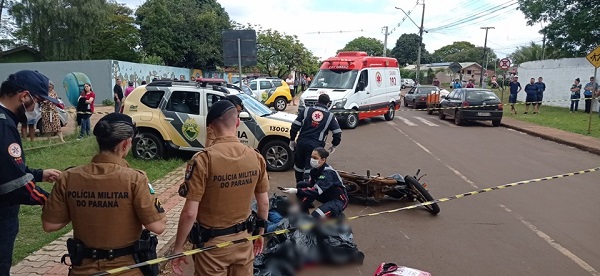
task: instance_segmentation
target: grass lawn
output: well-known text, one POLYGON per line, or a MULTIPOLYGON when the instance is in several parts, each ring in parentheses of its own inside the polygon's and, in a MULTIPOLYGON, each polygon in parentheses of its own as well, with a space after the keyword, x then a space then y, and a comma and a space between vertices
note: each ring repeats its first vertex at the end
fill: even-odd
MULTIPOLYGON (((550 127, 593 137, 600 138, 600 118, 598 113, 593 113, 591 123, 591 134, 587 133, 588 127, 588 123, 590 115, 583 112, 585 104, 583 100, 579 102, 579 111, 572 113, 571 114, 568 108, 550 106, 542 104, 539 114, 532 114, 533 110, 533 106, 530 106, 529 115, 522 114, 525 110, 525 104, 521 103, 516 104, 515 107, 519 114, 513 115, 510 112, 510 106, 508 103, 508 97, 509 93, 507 89, 503 96, 502 102, 505 103, 504 108, 504 116, 515 119, 543 126, 550 127)), ((495 90, 496 94, 501 97, 501 90, 495 90)))
MULTIPOLYGON (((51 143, 58 143, 56 139, 49 142, 41 138, 37 141, 32 142, 28 141, 23 141, 23 148, 25 149, 27 165, 32 168, 52 168, 63 170, 72 166, 82 165, 90 162, 93 155, 97 153, 97 147, 94 137, 86 138, 80 141, 74 141, 76 138, 75 134, 64 138, 68 142, 61 145, 29 150, 26 149, 47 145, 51 143)), ((19 217, 20 223, 20 228, 15 245, 13 257, 13 264, 15 264, 30 254, 71 230, 71 224, 60 231, 49 234, 43 232, 41 225, 41 206, 22 206, 19 217)), ((126 158, 131 166, 145 171, 151 181, 161 178, 168 173, 183 164, 184 160, 176 158, 164 160, 147 161, 135 159, 130 155, 126 158)), ((53 184, 44 183, 38 184, 50 193, 53 184)))

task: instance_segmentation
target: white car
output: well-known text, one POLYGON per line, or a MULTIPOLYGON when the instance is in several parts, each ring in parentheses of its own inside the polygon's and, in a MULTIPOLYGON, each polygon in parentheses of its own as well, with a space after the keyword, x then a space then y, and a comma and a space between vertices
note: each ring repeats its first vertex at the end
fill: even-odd
POLYGON ((415 81, 411 79, 402 79, 402 84, 401 88, 403 89, 407 87, 414 87, 415 85, 415 81))
MULTIPOLYGON (((64 102, 60 99, 58 99, 59 102, 61 106, 54 105, 54 108, 58 113, 61 123, 61 127, 62 127, 66 126, 68 122, 69 116, 67 112, 64 108, 64 102)), ((41 131, 42 129, 42 122, 41 120, 42 114, 41 111, 36 119, 36 128, 41 131)))

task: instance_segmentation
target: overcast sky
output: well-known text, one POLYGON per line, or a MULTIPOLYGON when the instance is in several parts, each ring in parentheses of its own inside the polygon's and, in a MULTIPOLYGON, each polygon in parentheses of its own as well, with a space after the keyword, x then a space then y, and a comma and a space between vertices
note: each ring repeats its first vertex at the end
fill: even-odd
MULTIPOLYGON (((349 41, 360 36, 372 37, 384 41, 384 34, 382 27, 389 26, 388 48, 393 48, 398 37, 404 33, 418 33, 419 29, 408 18, 402 21, 405 16, 403 12, 394 7, 402 8, 406 12, 412 11, 409 16, 419 25, 421 20, 422 5, 417 5, 416 0, 256 0, 216 0, 225 8, 232 20, 244 24, 248 23, 259 24, 265 28, 275 29, 288 34, 297 35, 304 45, 318 57, 325 58, 333 55, 349 41)), ((425 0, 424 30, 433 30, 423 35, 427 51, 432 52, 455 41, 468 41, 478 46, 483 46, 486 32, 479 27, 496 27, 488 32, 488 45, 501 58, 507 56, 519 46, 527 45, 531 41, 541 43, 542 35, 538 33, 542 26, 527 26, 525 18, 521 11, 516 10, 516 4, 503 9, 499 8, 517 2, 509 0, 425 0), (433 29, 453 23, 460 23, 459 19, 464 23, 448 28, 437 30, 433 29), (494 7, 499 7, 497 12, 488 14, 494 7), (477 15, 481 18, 474 19, 477 15)), ((142 4, 146 0, 119 0, 134 8, 142 4)))

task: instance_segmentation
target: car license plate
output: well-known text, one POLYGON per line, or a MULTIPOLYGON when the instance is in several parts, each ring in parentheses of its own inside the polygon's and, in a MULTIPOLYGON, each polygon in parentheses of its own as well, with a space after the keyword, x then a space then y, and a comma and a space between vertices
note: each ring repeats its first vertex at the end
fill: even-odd
POLYGON ((487 112, 478 112, 477 115, 480 116, 491 116, 491 113, 487 112))

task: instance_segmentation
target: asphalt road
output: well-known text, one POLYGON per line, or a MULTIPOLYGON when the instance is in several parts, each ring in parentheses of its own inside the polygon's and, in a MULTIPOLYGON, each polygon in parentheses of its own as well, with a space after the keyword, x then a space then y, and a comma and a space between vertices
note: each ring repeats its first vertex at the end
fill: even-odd
MULTIPOLYGON (((372 275, 378 265, 383 262, 390 262, 430 272, 434 275, 600 275, 600 236, 600 207, 597 197, 600 191, 597 180, 600 172, 519 186, 451 201, 440 204, 441 213, 434 217, 422 208, 351 221, 355 240, 366 257, 363 265, 338 268, 314 268, 303 271, 299 275, 372 275)), ((395 173, 414 174, 418 168, 428 175, 422 178, 435 199, 512 182, 543 177, 595 167, 600 164, 600 157, 575 149, 500 127, 492 127, 490 123, 474 123, 461 127, 454 126, 450 121, 440 121, 436 115, 428 115, 422 111, 397 112, 394 121, 386 122, 382 117, 363 122, 355 130, 344 130, 341 145, 329 159, 330 165, 337 169, 365 174, 367 169, 385 176, 395 173)), ((349 206, 345 213, 349 216, 368 213, 410 205, 390 200, 365 206, 359 200, 349 206)), ((271 194, 277 191, 276 186, 293 187, 293 171, 283 173, 271 173, 271 194)))

